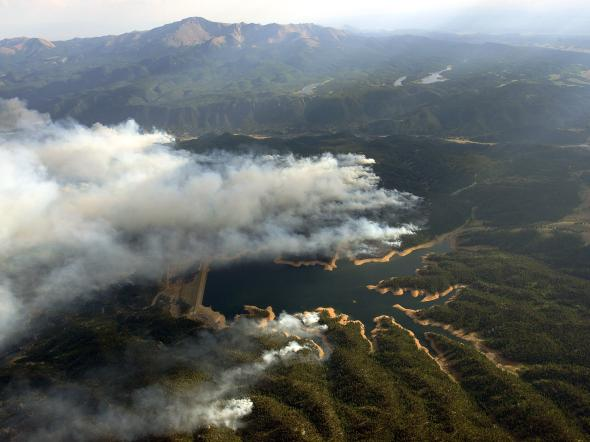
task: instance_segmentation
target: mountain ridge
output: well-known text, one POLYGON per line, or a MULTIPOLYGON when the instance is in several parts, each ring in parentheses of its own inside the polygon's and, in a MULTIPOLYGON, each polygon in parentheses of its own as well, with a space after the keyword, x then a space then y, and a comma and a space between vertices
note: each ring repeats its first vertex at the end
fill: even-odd
POLYGON ((89 125, 94 123, 113 124, 132 118, 144 127, 156 127, 182 135, 197 135, 211 131, 225 131, 249 133, 357 130, 368 133, 429 134, 475 137, 503 134, 508 138, 534 136, 547 130, 579 134, 585 133, 589 112, 586 105, 590 92, 590 54, 520 47, 500 43, 452 41, 411 35, 369 36, 311 24, 290 24, 216 23, 197 17, 192 17, 146 31, 135 31, 115 36, 76 39, 60 42, 24 38, 0 40, 0 98, 20 98, 55 119, 72 118, 89 125), (432 75, 445 71, 445 76, 432 75))
POLYGON ((150 48, 182 48, 206 45, 217 46, 225 45, 235 47, 248 46, 253 47, 300 41, 311 47, 315 47, 323 43, 335 43, 350 34, 337 29, 308 23, 296 24, 283 24, 229 23, 215 22, 199 17, 188 17, 188 18, 144 31, 133 31, 122 34, 54 41, 36 37, 27 37, 11 38, 0 40, 0 56, 12 56, 20 54, 34 55, 43 49, 49 55, 54 49, 70 51, 83 48, 107 52, 122 52, 150 48))

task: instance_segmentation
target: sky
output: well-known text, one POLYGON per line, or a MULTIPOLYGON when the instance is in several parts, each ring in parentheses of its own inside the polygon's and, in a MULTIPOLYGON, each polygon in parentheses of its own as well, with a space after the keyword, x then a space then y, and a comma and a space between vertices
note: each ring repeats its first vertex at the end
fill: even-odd
POLYGON ((36 36, 54 40, 122 33, 134 30, 143 30, 192 16, 200 16, 214 21, 231 22, 283 23, 312 22, 340 27, 348 26, 365 30, 419 29, 464 32, 478 32, 571 33, 590 33, 590 3, 586 0, 410 0, 297 0, 62 0, 0 0, 0 38, 20 36, 36 36))

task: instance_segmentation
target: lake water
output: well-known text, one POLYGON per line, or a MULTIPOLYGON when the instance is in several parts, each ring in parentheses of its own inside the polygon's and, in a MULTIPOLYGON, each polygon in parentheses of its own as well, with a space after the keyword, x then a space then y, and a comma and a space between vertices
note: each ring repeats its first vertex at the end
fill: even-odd
POLYGON ((452 66, 448 66, 446 69, 432 73, 425 77, 420 80, 419 81, 420 84, 433 84, 435 83, 448 81, 449 80, 442 75, 444 73, 452 70, 452 66))
POLYGON ((254 305, 263 308, 271 305, 277 314, 283 311, 291 313, 314 309, 318 307, 332 307, 364 322, 368 330, 373 329, 373 318, 380 315, 389 315, 394 317, 398 323, 415 332, 422 342, 424 331, 441 331, 438 329, 417 325, 403 313, 393 308, 393 304, 399 304, 407 308, 418 309, 446 302, 447 298, 428 303, 420 302, 421 298, 414 298, 410 295, 396 296, 390 293, 382 295, 365 287, 390 277, 412 275, 422 265, 421 258, 430 253, 444 253, 450 251, 450 245, 444 240, 429 249, 419 250, 405 257, 395 256, 387 263, 373 263, 357 266, 347 260, 338 260, 338 268, 330 272, 318 266, 297 268, 271 263, 244 263, 217 270, 213 268, 208 276, 204 300, 205 304, 222 313, 229 319, 243 311, 243 305, 254 305))

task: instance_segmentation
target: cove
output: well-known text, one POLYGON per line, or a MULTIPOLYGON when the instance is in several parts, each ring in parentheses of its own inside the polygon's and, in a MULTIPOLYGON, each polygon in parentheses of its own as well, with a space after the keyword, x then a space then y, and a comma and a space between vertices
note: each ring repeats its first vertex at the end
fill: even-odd
POLYGON ((291 313, 314 309, 318 307, 334 307, 337 311, 348 314, 351 318, 361 320, 370 331, 373 327, 373 318, 380 315, 393 316, 402 326, 415 332, 420 341, 424 341, 424 331, 436 331, 440 333, 440 329, 421 326, 415 323, 403 313, 393 308, 393 304, 399 304, 406 308, 420 309, 443 303, 449 298, 445 298, 423 304, 420 298, 413 298, 408 292, 402 296, 396 296, 389 294, 382 295, 365 287, 391 277, 413 275, 418 267, 422 267, 422 258, 429 253, 445 253, 451 250, 448 241, 441 241, 430 248, 418 250, 406 256, 394 256, 388 263, 373 263, 357 266, 347 260, 338 260, 338 266, 333 272, 325 271, 320 266, 295 268, 287 265, 280 265, 272 263, 240 263, 224 268, 217 269, 212 268, 209 274, 204 299, 205 304, 222 313, 229 319, 242 312, 244 305, 254 305, 263 308, 271 305, 277 314, 283 311, 291 313))

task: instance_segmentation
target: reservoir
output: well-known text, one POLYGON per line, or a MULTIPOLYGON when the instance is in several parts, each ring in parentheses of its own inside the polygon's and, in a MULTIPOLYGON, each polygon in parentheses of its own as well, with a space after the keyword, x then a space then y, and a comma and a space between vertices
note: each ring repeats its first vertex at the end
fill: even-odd
POLYGON ((390 293, 382 295, 365 287, 391 277, 413 275, 422 265, 422 258, 429 253, 445 253, 451 250, 447 241, 442 241, 431 248, 418 250, 406 256, 394 256, 388 263, 369 263, 358 267, 348 260, 339 260, 337 268, 333 271, 326 271, 320 266, 295 268, 287 265, 280 265, 272 263, 242 263, 219 269, 212 268, 209 274, 203 303, 222 313, 229 319, 242 312, 244 305, 255 305, 262 308, 269 306, 278 314, 284 311, 291 313, 313 310, 318 307, 334 307, 337 311, 348 314, 351 318, 361 320, 370 331, 373 327, 373 318, 380 315, 391 315, 404 327, 414 331, 422 342, 424 331, 436 331, 440 333, 440 329, 417 325, 403 313, 393 308, 394 303, 410 309, 420 309, 446 302, 448 297, 427 303, 422 303, 421 298, 414 298, 408 293, 402 296, 395 296, 390 293))

